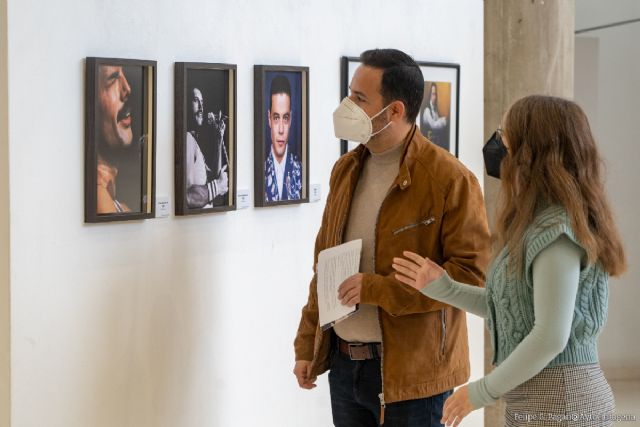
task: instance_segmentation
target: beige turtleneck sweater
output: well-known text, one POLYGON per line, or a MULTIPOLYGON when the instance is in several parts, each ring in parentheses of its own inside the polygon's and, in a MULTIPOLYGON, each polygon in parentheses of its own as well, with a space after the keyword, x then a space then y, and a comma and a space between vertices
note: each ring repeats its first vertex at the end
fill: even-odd
MULTIPOLYGON (((399 172, 399 166, 405 144, 401 143, 385 152, 376 154, 372 153, 366 159, 357 184, 352 201, 344 238, 345 242, 357 239, 362 239, 362 252, 360 266, 360 273, 375 273, 375 233, 377 217, 383 201, 399 172)), ((348 342, 381 342, 381 332, 378 317, 377 305, 360 304, 358 312, 333 327, 339 337, 348 342)))

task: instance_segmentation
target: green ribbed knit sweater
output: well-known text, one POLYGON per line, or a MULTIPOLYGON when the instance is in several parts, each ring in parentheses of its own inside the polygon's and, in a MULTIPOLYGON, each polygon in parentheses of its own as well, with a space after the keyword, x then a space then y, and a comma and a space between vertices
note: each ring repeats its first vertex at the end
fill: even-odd
POLYGON ((562 208, 552 207, 541 212, 525 234, 525 277, 519 280, 508 277, 507 270, 509 256, 505 249, 496 259, 488 272, 486 289, 453 282, 447 275, 425 287, 422 292, 426 295, 487 318, 487 325, 491 333, 494 353, 494 364, 499 366, 490 374, 468 385, 471 403, 477 408, 491 404, 499 397, 537 374, 545 367, 570 364, 589 364, 598 362, 596 340, 606 321, 608 289, 608 275, 599 264, 586 266, 581 264, 584 253, 572 230, 569 219, 562 208))

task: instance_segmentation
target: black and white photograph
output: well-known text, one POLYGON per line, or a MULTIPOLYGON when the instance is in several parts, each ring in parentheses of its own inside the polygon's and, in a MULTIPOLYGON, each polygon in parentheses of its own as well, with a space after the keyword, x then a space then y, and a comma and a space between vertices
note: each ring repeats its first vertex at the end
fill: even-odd
POLYGON ((254 123, 255 133, 255 205, 260 207, 308 202, 308 87, 308 67, 270 66, 255 66, 255 119, 254 123))
POLYGON ((103 222, 150 218, 154 217, 155 189, 155 109, 156 61, 90 57, 86 59, 85 94, 85 222, 103 222))
POLYGON ((175 185, 176 215, 184 215, 235 210, 236 145, 236 66, 228 64, 190 63, 180 62, 175 64, 175 185))

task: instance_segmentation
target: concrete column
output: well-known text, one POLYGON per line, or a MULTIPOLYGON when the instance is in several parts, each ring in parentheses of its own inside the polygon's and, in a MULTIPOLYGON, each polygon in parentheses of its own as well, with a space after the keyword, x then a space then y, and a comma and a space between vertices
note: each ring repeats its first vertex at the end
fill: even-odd
POLYGON ((7 0, 0 0, 0 427, 10 427, 10 421, 10 290, 10 262, 9 217, 9 186, 8 117, 8 57, 7 0))
MULTIPOLYGON (((503 115, 512 103, 523 96, 534 94, 544 94, 571 98, 573 94, 574 60, 575 0, 485 0, 484 23, 485 43, 484 56, 484 98, 485 140, 489 138, 501 121, 503 115)), ((485 176, 485 196, 489 220, 493 229, 496 202, 500 184, 498 180, 485 176)), ((495 427, 504 425, 504 405, 502 401, 494 406, 485 409, 485 426, 495 427)), ((489 335, 485 330, 485 373, 491 372, 492 349, 489 335)))

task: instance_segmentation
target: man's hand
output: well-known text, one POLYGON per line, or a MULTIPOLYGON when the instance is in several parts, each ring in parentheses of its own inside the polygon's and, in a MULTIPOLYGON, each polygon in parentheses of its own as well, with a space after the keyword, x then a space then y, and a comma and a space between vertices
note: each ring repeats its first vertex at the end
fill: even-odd
POLYGON ((316 382, 317 377, 310 377, 311 365, 310 361, 299 360, 301 361, 296 361, 295 366, 293 372, 297 379, 299 386, 304 389, 312 389, 316 387, 315 380, 316 382))
POLYGON ((213 125, 218 131, 220 140, 223 139, 226 126, 224 119, 221 112, 217 115, 210 111, 207 116, 207 120, 209 124, 213 125))
POLYGON ((361 273, 357 273, 347 279, 342 283, 338 289, 338 297, 343 305, 350 307, 360 303, 360 299, 362 286, 363 274, 361 273))

